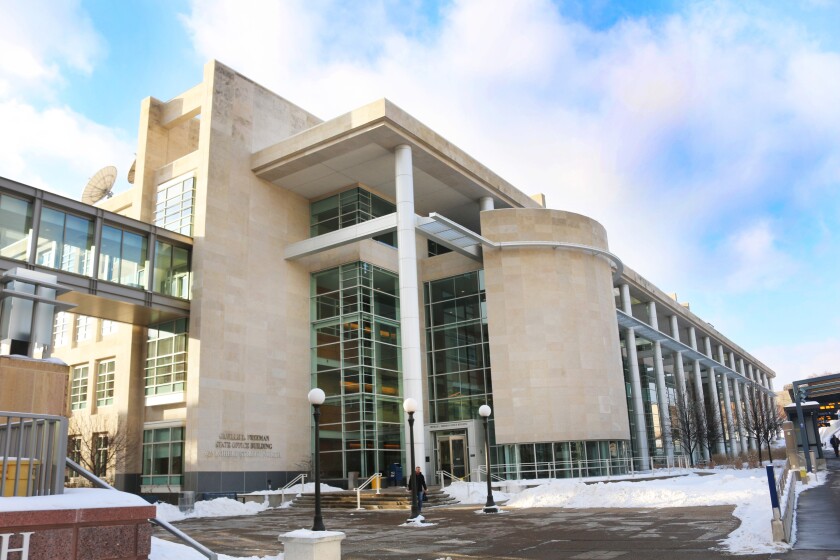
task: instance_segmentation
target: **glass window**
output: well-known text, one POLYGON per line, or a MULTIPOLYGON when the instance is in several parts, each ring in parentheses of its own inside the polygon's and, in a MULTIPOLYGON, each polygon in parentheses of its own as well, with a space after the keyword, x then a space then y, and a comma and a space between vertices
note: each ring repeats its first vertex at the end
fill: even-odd
POLYGON ((32 225, 32 203, 4 194, 0 194, 0 257, 8 258, 27 262, 29 258, 29 242, 32 225))
POLYGON ((66 312, 56 312, 54 331, 54 347, 60 347, 65 346, 70 343, 70 338, 72 322, 72 315, 66 312))
POLYGON ((98 366, 96 392, 96 400, 97 406, 104 406, 113 404, 114 400, 115 370, 115 359, 110 359, 99 362, 98 366))
POLYGON ((88 365, 73 366, 72 373, 70 398, 71 406, 71 410, 79 410, 87 407, 88 395, 88 365))
MULTIPOLYGON (((313 274, 311 284, 312 306, 312 360, 313 382, 327 393, 327 401, 321 408, 321 424, 330 428, 322 430, 322 468, 332 476, 340 476, 347 470, 358 470, 364 476, 383 471, 393 462, 402 462, 402 448, 399 326, 395 314, 398 307, 397 274, 360 262, 313 274)), ((347 208, 366 205, 364 197, 342 199, 347 208)))
MULTIPOLYGON (((82 464, 82 436, 69 436, 68 440, 67 457, 77 464, 82 464)), ((67 477, 72 479, 80 476, 78 472, 67 467, 66 471, 67 477)))
POLYGON ((94 326, 94 319, 91 317, 82 315, 78 315, 76 318, 76 341, 83 341, 88 340, 92 337, 94 326))
POLYGON ((93 221, 46 207, 42 210, 36 259, 37 263, 43 266, 85 275, 91 275, 93 258, 92 250, 94 229, 93 221))
POLYGON ((190 283, 190 259, 191 253, 189 249, 179 247, 163 242, 156 242, 154 282, 153 291, 166 295, 189 299, 190 283))
MULTIPOLYGON (((396 205, 360 187, 354 187, 324 199, 314 202, 310 206, 310 236, 313 237, 354 225, 379 217, 396 212, 396 205)), ((390 233, 373 238, 392 246, 396 246, 396 234, 390 233)))
POLYGON ((157 485, 178 486, 182 485, 183 466, 184 429, 180 426, 146 429, 143 434, 143 463, 141 479, 141 485, 157 485))
POLYGON ((115 321, 107 320, 101 320, 101 335, 104 336, 114 334, 118 331, 118 327, 119 323, 115 321))
POLYGON ((193 214, 196 182, 194 176, 185 178, 179 178, 161 185, 158 188, 154 221, 155 225, 189 236, 193 234, 193 214))
POLYGON ((104 280, 142 289, 147 287, 146 269, 147 265, 147 249, 148 239, 141 235, 109 226, 103 226, 102 237, 102 248, 100 255, 99 278, 104 280))
POLYGON ((145 392, 146 396, 179 392, 184 392, 187 371, 188 341, 188 322, 185 318, 148 327, 147 354, 145 373, 145 392))
POLYGON ((105 433, 97 433, 93 435, 94 441, 94 451, 93 472, 97 477, 106 478, 109 464, 110 449, 109 438, 108 433, 104 432, 105 433))

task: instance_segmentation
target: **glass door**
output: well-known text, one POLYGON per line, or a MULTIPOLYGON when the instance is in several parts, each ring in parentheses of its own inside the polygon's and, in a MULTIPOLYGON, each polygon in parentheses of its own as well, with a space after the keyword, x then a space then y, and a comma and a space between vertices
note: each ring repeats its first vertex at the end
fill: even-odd
POLYGON ((465 435, 438 436, 437 442, 438 469, 446 471, 459 479, 465 477, 469 471, 467 457, 467 448, 465 435))

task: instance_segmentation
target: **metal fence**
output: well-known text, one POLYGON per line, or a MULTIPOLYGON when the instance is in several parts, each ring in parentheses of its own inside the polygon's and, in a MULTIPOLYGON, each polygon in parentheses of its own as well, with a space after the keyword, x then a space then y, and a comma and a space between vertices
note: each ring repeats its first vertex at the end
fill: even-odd
POLYGON ((64 487, 64 478, 68 431, 68 420, 62 416, 0 411, 0 496, 36 496, 62 494, 64 487))
MULTIPOLYGON (((647 458, 649 467, 645 469, 638 468, 643 462, 639 457, 632 457, 586 460, 557 461, 499 464, 491 466, 491 474, 494 479, 516 480, 603 477, 609 477, 633 474, 640 472, 650 472, 656 470, 666 470, 688 468, 690 463, 687 456, 678 455, 672 458, 653 456, 647 458)), ((479 471, 483 477, 484 469, 480 467, 479 471)))

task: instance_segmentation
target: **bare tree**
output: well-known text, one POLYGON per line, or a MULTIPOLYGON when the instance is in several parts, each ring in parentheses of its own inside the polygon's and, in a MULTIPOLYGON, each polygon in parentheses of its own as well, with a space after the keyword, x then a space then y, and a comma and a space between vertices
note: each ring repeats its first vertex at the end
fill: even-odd
POLYGON ((704 408, 687 395, 677 396, 676 406, 671 408, 671 418, 672 436, 675 441, 679 441, 684 449, 688 452, 691 466, 695 465, 694 454, 700 450, 704 442, 705 428, 706 421, 704 408))
POLYGON ((762 446, 766 446, 768 453, 768 459, 772 461, 771 443, 781 428, 786 419, 784 412, 777 406, 768 404, 764 398, 757 396, 751 399, 751 404, 748 408, 748 412, 744 417, 744 431, 751 437, 755 439, 758 448, 759 462, 763 462, 762 451, 762 446))
POLYGON ((116 417, 100 415, 91 415, 82 414, 73 416, 70 420, 68 428, 68 456, 82 467, 113 485, 117 468, 131 461, 137 452, 137 445, 129 438, 128 433, 124 426, 116 417))
MULTIPOLYGON (((720 419, 712 412, 707 414, 704 409, 703 414, 703 421, 700 427, 702 432, 701 439, 705 444, 710 458, 715 454, 715 445, 724 440, 724 431, 720 419)), ((716 404, 712 402, 712 407, 716 404)))

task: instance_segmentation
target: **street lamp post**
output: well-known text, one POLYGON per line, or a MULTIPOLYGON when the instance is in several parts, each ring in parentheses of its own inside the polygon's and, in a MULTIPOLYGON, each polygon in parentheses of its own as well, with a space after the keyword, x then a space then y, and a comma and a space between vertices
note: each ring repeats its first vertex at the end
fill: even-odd
POLYGON ((406 398, 403 404, 404 411, 408 413, 408 419, 410 439, 410 473, 409 485, 412 498, 411 513, 410 519, 414 519, 419 516, 418 503, 417 501, 418 495, 417 481, 415 471, 414 427, 414 415, 418 406, 416 400, 412 398, 406 398))
POLYGON ((488 423, 488 419, 492 411, 490 406, 485 404, 479 408, 479 415, 483 418, 485 437, 486 478, 487 486, 487 498, 483 513, 495 513, 499 511, 494 501, 492 493, 491 482, 490 444, 488 423))
POLYGON ((320 471, 320 451, 319 430, 320 408, 325 399, 325 392, 319 388, 314 388, 308 394, 308 399, 313 408, 313 414, 315 429, 314 470, 315 486, 315 510, 314 521, 312 531, 325 531, 325 527, 323 521, 321 513, 320 471))

